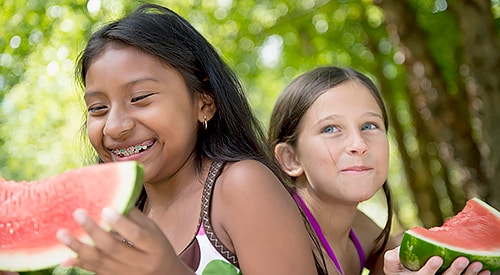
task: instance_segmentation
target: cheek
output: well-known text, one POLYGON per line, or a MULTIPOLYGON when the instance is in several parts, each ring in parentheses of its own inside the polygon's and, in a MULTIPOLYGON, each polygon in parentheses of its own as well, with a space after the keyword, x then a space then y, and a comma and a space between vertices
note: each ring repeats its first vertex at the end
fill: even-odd
POLYGON ((312 171, 316 171, 322 176, 329 177, 337 172, 337 164, 342 154, 342 150, 341 147, 334 143, 320 138, 315 139, 310 139, 307 143, 305 142, 302 143, 300 149, 300 156, 302 165, 308 167, 305 169, 312 171))
POLYGON ((96 149, 98 149, 98 147, 101 143, 103 130, 101 124, 96 121, 92 120, 88 120, 87 123, 87 134, 90 142, 92 146, 96 149))
POLYGON ((384 179, 384 182, 388 174, 389 162, 389 151, 388 142, 383 145, 381 144, 378 148, 378 154, 377 152, 378 158, 377 156, 379 168, 380 173, 380 177, 384 179))
POLYGON ((309 171, 315 171, 318 175, 318 176, 326 179, 330 178, 338 172, 337 166, 339 161, 340 155, 338 148, 339 147, 329 146, 325 144, 320 145, 316 142, 316 146, 312 146, 308 148, 308 149, 302 157, 303 164, 306 166, 309 171))
POLYGON ((329 142, 329 143, 323 140, 319 140, 317 141, 316 146, 312 146, 310 149, 312 153, 313 152, 318 155, 318 160, 330 166, 334 165, 335 167, 339 160, 341 156, 343 151, 342 147, 334 142, 329 142))

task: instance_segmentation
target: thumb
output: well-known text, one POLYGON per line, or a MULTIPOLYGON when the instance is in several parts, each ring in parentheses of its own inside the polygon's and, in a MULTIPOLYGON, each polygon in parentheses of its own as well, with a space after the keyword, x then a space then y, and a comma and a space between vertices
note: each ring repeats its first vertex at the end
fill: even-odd
POLYGON ((403 271, 399 258, 399 246, 391 250, 386 251, 384 255, 384 273, 387 274, 400 274, 402 270, 403 271))
POLYGON ((387 251, 386 252, 384 256, 385 260, 391 261, 398 261, 399 263, 399 251, 400 247, 399 246, 395 248, 387 251))

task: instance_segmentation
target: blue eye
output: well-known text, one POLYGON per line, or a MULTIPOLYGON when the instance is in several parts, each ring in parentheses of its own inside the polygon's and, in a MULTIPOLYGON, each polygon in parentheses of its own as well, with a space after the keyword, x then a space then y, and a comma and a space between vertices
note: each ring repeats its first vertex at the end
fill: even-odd
POLYGON ((330 126, 325 127, 323 130, 324 133, 334 133, 339 132, 339 129, 335 126, 330 125, 330 126))
POLYGON ((376 124, 372 123, 368 123, 364 124, 361 128, 361 130, 371 130, 376 129, 379 127, 376 124))

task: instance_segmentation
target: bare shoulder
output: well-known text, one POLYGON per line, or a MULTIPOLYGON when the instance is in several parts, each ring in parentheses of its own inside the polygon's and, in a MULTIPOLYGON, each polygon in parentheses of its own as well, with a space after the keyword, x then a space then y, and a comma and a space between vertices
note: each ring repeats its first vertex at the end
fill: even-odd
POLYGON ((298 208, 284 186, 270 169, 262 163, 252 160, 245 160, 232 163, 228 163, 216 183, 212 200, 212 218, 215 231, 220 239, 229 249, 237 254, 242 271, 246 274, 314 274, 314 264, 309 240, 298 208))
POLYGON ((219 186, 222 190, 222 192, 227 192, 250 191, 248 192, 257 191, 263 191, 265 190, 269 192, 273 190, 276 192, 280 192, 285 191, 283 185, 271 170, 261 162, 254 160, 244 160, 227 164, 222 173, 219 180, 219 186))
POLYGON ((266 174, 273 175, 272 171, 266 166, 262 163, 256 160, 252 160, 243 160, 232 163, 227 164, 224 170, 225 176, 231 178, 235 177, 238 178, 238 177, 251 175, 255 173, 262 174, 266 174))
POLYGON ((220 222, 234 224, 234 219, 240 215, 244 215, 249 220, 253 217, 258 218, 262 218, 268 215, 272 215, 272 212, 285 214, 297 210, 296 206, 283 184, 273 172, 265 165, 259 161, 251 160, 245 160, 227 164, 221 174, 215 186, 213 198, 213 207, 220 210, 219 212, 213 211, 215 215, 220 216, 220 222))
MULTIPOLYGON (((240 232, 240 229, 249 226, 257 232, 256 227, 256 221, 266 222, 260 226, 267 227, 267 230, 282 229, 282 225, 286 225, 296 230, 302 223, 299 210, 292 197, 287 191, 283 184, 273 172, 264 164, 254 160, 246 160, 228 164, 224 169, 214 189, 213 202, 213 214, 215 219, 219 220, 222 226, 226 232, 240 232), (246 217, 242 220, 240 217, 246 217)), ((279 231, 274 233, 279 234, 279 231)))

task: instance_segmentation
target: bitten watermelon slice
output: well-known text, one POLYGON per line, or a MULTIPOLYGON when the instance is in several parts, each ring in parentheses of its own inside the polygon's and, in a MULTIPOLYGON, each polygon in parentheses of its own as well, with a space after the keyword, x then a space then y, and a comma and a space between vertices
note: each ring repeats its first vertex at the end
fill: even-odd
POLYGON ((450 266, 454 259, 460 256, 466 256, 471 262, 478 261, 482 262, 484 270, 489 270, 493 272, 500 269, 500 213, 495 209, 477 198, 469 199, 464 208, 461 212, 445 221, 441 227, 436 227, 428 229, 420 227, 415 227, 406 231, 403 237, 400 249, 400 261, 407 268, 411 270, 417 270, 421 268, 430 257, 436 255, 442 257, 444 261, 442 267, 438 272, 441 273, 450 266))
POLYGON ((70 257, 75 253, 56 239, 57 229, 66 228, 81 240, 89 241, 85 233, 73 219, 72 214, 75 209, 80 208, 86 209, 92 218, 106 228, 101 219, 101 212, 104 207, 111 207, 120 213, 125 214, 133 207, 142 189, 143 177, 143 170, 141 165, 134 161, 126 161, 94 165, 68 171, 45 181, 21 182, 16 182, 0 179, 0 270, 9 271, 24 271, 46 269, 57 265, 70 257))

